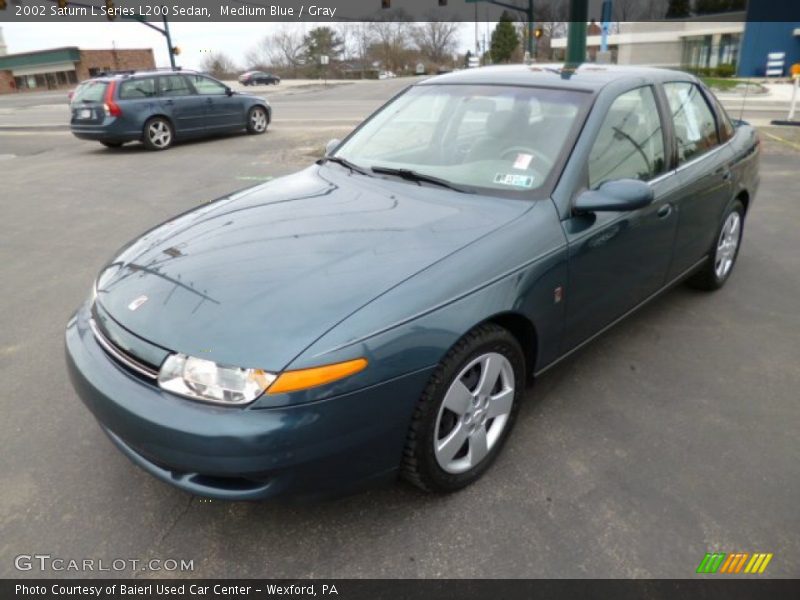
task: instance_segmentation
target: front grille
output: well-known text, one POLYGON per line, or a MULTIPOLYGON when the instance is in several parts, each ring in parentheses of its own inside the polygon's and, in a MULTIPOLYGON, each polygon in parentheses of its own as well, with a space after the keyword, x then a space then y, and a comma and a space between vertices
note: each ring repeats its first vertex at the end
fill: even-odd
POLYGON ((90 326, 97 342, 110 357, 127 369, 147 378, 154 380, 158 378, 158 369, 151 365, 139 360, 110 340, 102 331, 93 317, 89 321, 90 326))

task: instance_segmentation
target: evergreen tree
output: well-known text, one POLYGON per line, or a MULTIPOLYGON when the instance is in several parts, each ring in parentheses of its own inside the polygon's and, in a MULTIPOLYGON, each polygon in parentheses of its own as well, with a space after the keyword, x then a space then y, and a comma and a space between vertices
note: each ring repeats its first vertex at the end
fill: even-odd
POLYGON ((690 16, 691 8, 689 0, 670 0, 665 17, 673 19, 684 18, 690 16))
POLYGON ((492 34, 491 38, 490 55, 494 63, 509 62, 514 52, 520 43, 518 35, 511 16, 507 11, 504 10, 499 21, 492 34))

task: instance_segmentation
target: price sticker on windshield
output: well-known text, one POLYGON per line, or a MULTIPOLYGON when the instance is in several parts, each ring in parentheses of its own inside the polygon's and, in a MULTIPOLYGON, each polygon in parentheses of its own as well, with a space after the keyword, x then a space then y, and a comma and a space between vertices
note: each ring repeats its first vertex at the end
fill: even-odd
POLYGON ((521 188, 531 188, 533 185, 534 178, 531 176, 508 173, 497 173, 492 181, 496 184, 504 185, 521 188))

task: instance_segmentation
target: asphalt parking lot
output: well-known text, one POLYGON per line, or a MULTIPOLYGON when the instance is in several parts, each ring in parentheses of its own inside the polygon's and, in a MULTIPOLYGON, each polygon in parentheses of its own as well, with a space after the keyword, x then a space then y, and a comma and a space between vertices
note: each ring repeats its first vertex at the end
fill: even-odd
MULTIPOLYGON (((800 577, 800 312, 800 183, 800 137, 793 131, 766 129, 761 188, 747 221, 737 268, 725 289, 711 295, 677 287, 538 380, 529 392, 513 435, 494 468, 478 483, 455 496, 429 497, 402 483, 325 503, 231 503, 203 501, 171 488, 138 470, 110 444, 70 386, 63 357, 63 329, 74 308, 88 295, 94 275, 121 244, 164 219, 219 196, 302 167, 319 156, 327 139, 340 136, 403 84, 393 81, 276 96, 274 122, 265 136, 236 135, 180 145, 158 154, 132 144, 114 152, 53 129, 0 130, 0 381, 0 441, 0 577, 82 575, 74 572, 18 572, 13 557, 39 553, 67 559, 193 559, 194 571, 169 575, 204 577, 692 577, 706 551, 774 552, 766 577, 800 577)), ((151 577, 165 573, 122 571, 96 575, 151 577)))

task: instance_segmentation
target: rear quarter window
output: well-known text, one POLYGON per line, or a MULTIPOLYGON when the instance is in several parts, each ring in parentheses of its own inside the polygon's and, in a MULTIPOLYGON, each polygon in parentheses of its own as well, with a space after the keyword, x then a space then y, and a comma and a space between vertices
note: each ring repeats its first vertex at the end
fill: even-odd
POLYGON ((107 82, 97 81, 87 81, 79 86, 76 90, 72 100, 74 102, 102 102, 104 97, 107 86, 107 82))

